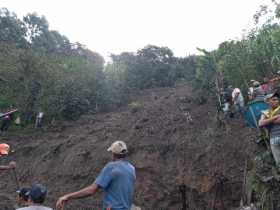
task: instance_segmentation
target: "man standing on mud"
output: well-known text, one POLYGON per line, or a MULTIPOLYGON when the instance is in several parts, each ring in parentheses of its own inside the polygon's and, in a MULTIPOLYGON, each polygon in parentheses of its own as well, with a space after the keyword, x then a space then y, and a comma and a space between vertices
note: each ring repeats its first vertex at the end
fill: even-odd
POLYGON ((130 210, 133 201, 135 180, 136 180, 135 170, 134 166, 127 161, 125 159, 127 155, 128 151, 126 144, 122 141, 116 141, 106 150, 113 153, 113 161, 107 163, 100 173, 96 179, 93 184, 78 191, 64 195, 58 199, 56 206, 59 209, 63 209, 65 202, 70 200, 88 197, 94 195, 101 187, 105 192, 103 202, 103 210, 130 210))
POLYGON ((269 131, 270 141, 271 150, 278 170, 279 172, 280 166, 280 107, 279 98, 278 94, 270 94, 265 97, 265 101, 268 105, 269 106, 269 110, 263 113, 259 121, 259 126, 268 128, 269 131))

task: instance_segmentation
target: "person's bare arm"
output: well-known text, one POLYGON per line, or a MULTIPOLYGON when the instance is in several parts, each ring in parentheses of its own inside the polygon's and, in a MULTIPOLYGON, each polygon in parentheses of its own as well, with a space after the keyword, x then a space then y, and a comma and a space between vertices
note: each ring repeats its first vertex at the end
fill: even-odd
POLYGON ((259 126, 262 127, 263 127, 272 123, 275 123, 276 120, 280 118, 280 115, 277 115, 273 117, 269 118, 267 118, 265 114, 262 114, 260 119, 259 122, 259 126))
POLYGON ((274 120, 273 123, 276 124, 280 124, 280 115, 276 115, 274 120))
POLYGON ((69 200, 83 198, 93 195, 98 191, 99 187, 95 183, 78 191, 71 193, 65 195, 60 197, 57 202, 56 204, 56 208, 59 209, 63 209, 64 207, 65 202, 69 200))

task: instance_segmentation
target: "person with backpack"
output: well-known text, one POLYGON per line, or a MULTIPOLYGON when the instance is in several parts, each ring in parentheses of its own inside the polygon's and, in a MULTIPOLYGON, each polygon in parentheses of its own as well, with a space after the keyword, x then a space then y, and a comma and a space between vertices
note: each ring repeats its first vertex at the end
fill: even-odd
POLYGON ((131 210, 134 194, 134 189, 136 177, 135 170, 134 166, 125 159, 128 153, 127 145, 122 141, 116 141, 109 147, 107 151, 112 152, 113 156, 113 161, 107 163, 95 180, 93 184, 78 191, 71 193, 65 195, 59 198, 56 205, 57 209, 63 209, 66 202, 73 199, 78 199, 88 197, 93 195, 100 189, 104 190, 103 206, 102 210, 131 210))

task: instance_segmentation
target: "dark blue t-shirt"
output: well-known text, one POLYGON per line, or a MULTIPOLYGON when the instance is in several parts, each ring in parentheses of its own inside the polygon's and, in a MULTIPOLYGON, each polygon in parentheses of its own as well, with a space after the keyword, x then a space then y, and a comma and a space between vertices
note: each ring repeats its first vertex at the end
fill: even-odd
POLYGON ((106 207, 111 206, 113 210, 130 210, 133 201, 134 191, 134 187, 136 178, 134 166, 127 161, 123 160, 118 160, 110 162, 103 168, 101 172, 96 179, 95 183, 105 191, 105 194, 103 200, 103 208, 106 209, 106 207))

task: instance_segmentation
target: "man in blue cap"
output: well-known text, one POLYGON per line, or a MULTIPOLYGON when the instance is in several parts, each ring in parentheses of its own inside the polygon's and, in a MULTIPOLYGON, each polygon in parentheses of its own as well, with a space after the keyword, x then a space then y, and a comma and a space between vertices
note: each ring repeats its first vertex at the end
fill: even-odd
POLYGON ((102 210, 130 210, 132 206, 133 199, 134 193, 134 187, 136 178, 134 166, 125 160, 128 152, 126 144, 122 141, 116 141, 109 147, 107 151, 112 152, 113 156, 113 161, 107 163, 100 173, 96 179, 93 184, 80 190, 79 191, 67 194, 59 198, 56 205, 57 209, 63 209, 65 202, 70 200, 88 197, 93 195, 101 188, 105 192, 103 200, 103 206, 102 210))
POLYGON ((16 191, 17 195, 16 202, 17 200, 17 205, 20 206, 21 206, 23 207, 28 206, 28 198, 30 198, 26 195, 30 190, 30 188, 22 188, 16 191))
POLYGON ((54 210, 51 208, 43 206, 43 204, 45 200, 47 193, 47 188, 44 186, 40 184, 34 184, 31 188, 25 195, 28 196, 28 206, 26 207, 16 209, 19 210, 54 210))

